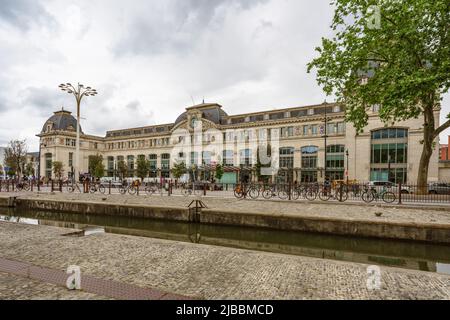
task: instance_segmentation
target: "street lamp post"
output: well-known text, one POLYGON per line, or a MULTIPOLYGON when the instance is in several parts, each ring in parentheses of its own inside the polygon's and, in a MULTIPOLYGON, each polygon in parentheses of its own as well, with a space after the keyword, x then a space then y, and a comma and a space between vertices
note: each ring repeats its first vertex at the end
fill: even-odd
POLYGON ((349 184, 349 151, 347 148, 346 153, 347 166, 346 164, 347 170, 346 175, 348 176, 346 177, 347 183, 347 187, 349 184))
POLYGON ((61 90, 74 95, 77 105, 77 121, 76 150, 76 154, 75 159, 76 157, 75 168, 75 174, 80 174, 80 160, 79 162, 80 157, 79 152, 80 154, 80 107, 82 98, 86 96, 93 96, 97 95, 97 91, 90 87, 86 87, 80 83, 75 87, 69 83, 58 85, 61 90))
POLYGON ((325 106, 325 110, 324 117, 325 115, 324 124, 325 124, 324 131, 324 142, 325 152, 324 156, 325 160, 324 173, 324 177, 326 180, 327 176, 327 142, 328 134, 327 130, 328 122, 327 114, 328 104, 325 100, 324 104, 325 106))

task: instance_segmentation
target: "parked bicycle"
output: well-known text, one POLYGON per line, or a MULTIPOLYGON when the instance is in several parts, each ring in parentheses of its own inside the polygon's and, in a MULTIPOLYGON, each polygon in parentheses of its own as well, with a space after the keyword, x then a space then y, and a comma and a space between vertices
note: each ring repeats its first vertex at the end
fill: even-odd
POLYGON ((27 182, 23 181, 21 182, 17 182, 15 186, 17 191, 30 191, 31 187, 30 186, 27 182))
POLYGON ((69 193, 73 193, 76 190, 78 190, 78 192, 82 193, 82 191, 79 184, 77 183, 72 183, 67 186, 67 190, 69 193))
POLYGON ((248 194, 249 197, 253 199, 257 199, 259 197, 260 193, 259 186, 251 185, 247 187, 245 184, 238 184, 234 189, 234 194, 237 199, 246 198, 248 194))
POLYGON ((382 190, 378 192, 376 188, 370 188, 366 186, 364 191, 361 196, 362 200, 367 203, 372 203, 375 199, 377 202, 380 198, 381 199, 386 203, 393 203, 396 199, 396 194, 392 192, 387 189, 385 185, 382 190))

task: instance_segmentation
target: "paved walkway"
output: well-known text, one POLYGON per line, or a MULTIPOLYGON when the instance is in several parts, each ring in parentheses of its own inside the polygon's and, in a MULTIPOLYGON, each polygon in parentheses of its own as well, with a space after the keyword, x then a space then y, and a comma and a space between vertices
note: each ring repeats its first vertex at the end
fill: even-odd
MULTIPOLYGON (((419 206, 415 207, 384 206, 380 204, 366 205, 331 203, 294 202, 280 201, 247 200, 208 197, 203 199, 208 208, 217 210, 255 213, 279 216, 318 217, 348 220, 389 222, 423 224, 439 224, 450 225, 450 207, 439 210, 433 206, 427 207, 419 206), (377 217, 374 213, 382 213, 382 217, 377 217)), ((116 204, 125 204, 170 207, 181 207, 186 208, 195 197, 174 196, 170 197, 150 196, 112 195, 68 193, 43 194, 31 193, 20 193, 18 197, 30 198, 44 200, 76 201, 97 202, 116 204)), ((0 197, 8 197, 12 194, 1 193, 0 197)))
MULTIPOLYGON (((381 290, 369 290, 366 285, 367 277, 367 265, 303 257, 176 242, 164 240, 109 234, 99 234, 83 237, 70 237, 62 235, 75 231, 56 227, 26 225, 4 222, 0 222, 0 257, 7 259, 26 262, 38 266, 64 271, 70 265, 80 265, 82 274, 107 280, 115 281, 187 296, 210 299, 450 299, 450 276, 433 273, 392 268, 381 267, 381 290)), ((14 287, 17 280, 13 277, 8 288, 14 287)), ((12 297, 22 297, 20 292, 10 293, 12 297)), ((9 282, 8 278, 0 277, 0 283, 9 282)), ((31 298, 35 297, 32 290, 26 297, 31 298)), ((40 291, 36 290, 36 298, 41 297, 40 291)))
POLYGON ((47 282, 43 282, 8 273, 0 272, 0 300, 77 300, 104 300, 109 298, 81 291, 71 291, 59 286, 47 282))

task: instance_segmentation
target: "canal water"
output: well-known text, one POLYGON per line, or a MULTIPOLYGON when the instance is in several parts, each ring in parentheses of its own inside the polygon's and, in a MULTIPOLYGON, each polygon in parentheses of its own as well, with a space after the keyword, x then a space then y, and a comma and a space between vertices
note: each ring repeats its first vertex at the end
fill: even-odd
POLYGON ((83 230, 72 235, 82 236, 102 232, 171 240, 269 252, 354 262, 376 265, 382 265, 440 273, 450 274, 450 246, 407 241, 389 240, 319 234, 314 233, 283 231, 256 228, 195 224, 158 220, 89 214, 77 214, 34 211, 19 211, 15 209, 0 208, 0 219, 18 223, 53 226, 83 230))

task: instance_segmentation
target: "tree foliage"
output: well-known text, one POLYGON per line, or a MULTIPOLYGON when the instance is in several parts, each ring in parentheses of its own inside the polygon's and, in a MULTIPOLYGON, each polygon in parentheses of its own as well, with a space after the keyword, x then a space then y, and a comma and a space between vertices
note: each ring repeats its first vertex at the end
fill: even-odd
POLYGON ((178 162, 174 164, 172 169, 172 173, 175 179, 178 179, 182 177, 187 171, 186 165, 184 161, 180 162, 178 162))
POLYGON ((125 161, 123 160, 119 160, 117 164, 117 168, 120 178, 122 179, 127 175, 128 171, 128 167, 125 161))
POLYGON ((146 157, 138 157, 137 164, 137 168, 136 173, 137 171, 137 176, 143 180, 143 179, 149 175, 150 169, 150 161, 146 159, 144 158, 146 157))
POLYGON ((54 161, 52 164, 53 168, 53 172, 55 176, 55 178, 59 180, 60 179, 62 178, 64 171, 64 164, 60 161, 54 161))
POLYGON ((450 0, 411 0, 387 1, 365 0, 334 0, 335 14, 331 26, 335 35, 331 38, 323 38, 321 47, 315 48, 320 55, 308 64, 308 73, 313 69, 317 69, 317 80, 327 94, 336 96, 337 101, 345 105, 347 120, 353 123, 357 130, 361 132, 368 122, 368 110, 374 105, 380 105, 379 115, 381 120, 388 125, 395 122, 424 116, 424 145, 419 172, 419 184, 426 182, 429 161, 432 153, 432 144, 442 131, 450 126, 450 115, 446 115, 448 120, 440 126, 436 124, 433 112, 439 105, 443 94, 449 91, 450 84, 450 0))
POLYGON ((22 169, 24 168, 26 161, 27 149, 26 140, 11 140, 5 150, 4 159, 4 164, 10 168, 8 174, 13 175, 17 173, 20 177, 22 174, 22 169))
POLYGON ((219 163, 216 165, 215 172, 215 177, 217 180, 221 180, 224 174, 224 170, 223 166, 219 163))

